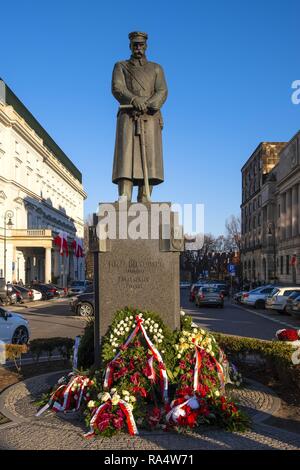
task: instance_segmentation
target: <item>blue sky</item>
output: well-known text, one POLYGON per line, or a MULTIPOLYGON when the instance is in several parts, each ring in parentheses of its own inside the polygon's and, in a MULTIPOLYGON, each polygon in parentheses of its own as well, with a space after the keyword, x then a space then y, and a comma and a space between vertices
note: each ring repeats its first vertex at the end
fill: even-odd
POLYGON ((163 131, 165 182, 154 190, 153 200, 205 204, 205 231, 217 234, 224 232, 225 219, 232 214, 239 214, 241 191, 240 168, 261 141, 287 141, 300 129, 300 106, 293 105, 291 99, 291 83, 300 78, 299 55, 299 31, 300 3, 296 0, 263 0, 169 1, 133 2, 116 0, 112 2, 96 0, 14 0, 14 2, 1 2, 1 60, 0 75, 13 90, 83 173, 83 180, 88 196, 85 206, 86 214, 96 210, 98 201, 115 201, 117 187, 111 183, 117 104, 110 92, 111 75, 114 62, 129 57, 128 32, 135 30, 146 31, 149 35, 148 58, 164 66, 169 90, 169 97, 163 108, 165 127, 163 131))

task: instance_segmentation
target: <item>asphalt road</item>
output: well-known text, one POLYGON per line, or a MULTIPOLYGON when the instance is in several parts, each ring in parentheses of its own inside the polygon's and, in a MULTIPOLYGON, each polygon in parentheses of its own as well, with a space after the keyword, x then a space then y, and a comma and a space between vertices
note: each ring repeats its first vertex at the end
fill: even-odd
MULTIPOLYGON (((181 304, 184 311, 192 316, 195 323, 208 330, 222 333, 269 340, 274 339, 276 331, 283 328, 293 328, 300 329, 300 321, 288 315, 280 315, 275 312, 267 310, 257 310, 250 307, 244 307, 230 302, 230 300, 226 299, 224 309, 209 307, 196 307, 194 303, 189 302, 188 297, 189 289, 181 289, 181 304)), ((8 309, 20 314, 29 320, 31 332, 30 339, 55 337, 56 336, 73 338, 83 333, 85 322, 83 318, 76 316, 70 311, 69 304, 69 299, 60 299, 55 301, 30 303, 26 306, 13 306, 8 309)))
POLYGON ((285 328, 293 328, 300 329, 300 321, 288 315, 282 315, 272 311, 263 309, 257 310, 251 307, 244 307, 231 302, 226 298, 224 308, 204 307, 198 308, 188 299, 189 289, 181 289, 181 304, 184 311, 193 317, 194 322, 202 327, 211 331, 254 338, 269 340, 274 339, 277 330, 285 328))
POLYGON ((70 311, 69 304, 70 299, 60 299, 52 301, 38 302, 29 303, 25 306, 10 306, 7 309, 16 313, 20 314, 29 321, 30 329, 30 339, 40 338, 61 337, 66 337, 75 338, 75 336, 82 334, 85 324, 85 320, 80 317, 76 316, 70 311))

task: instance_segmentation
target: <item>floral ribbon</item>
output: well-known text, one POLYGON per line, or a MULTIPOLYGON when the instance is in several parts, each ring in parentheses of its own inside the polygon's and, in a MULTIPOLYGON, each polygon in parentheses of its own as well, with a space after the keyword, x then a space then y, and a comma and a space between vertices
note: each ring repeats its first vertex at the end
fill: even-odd
MULTIPOLYGON (((135 337, 140 330, 143 334, 147 344, 152 353, 154 358, 158 361, 161 383, 162 394, 164 402, 168 402, 168 380, 165 366, 162 358, 157 348, 153 344, 148 336, 146 331, 143 325, 144 319, 137 315, 136 318, 136 327, 128 337, 125 342, 120 348, 120 351, 116 355, 113 360, 109 363, 106 369, 104 383, 104 389, 108 390, 111 386, 113 381, 113 365, 120 355, 122 350, 125 350, 135 337)), ((152 362, 148 363, 151 370, 151 376, 148 378, 152 379, 155 376, 152 362)))
POLYGON ((45 411, 49 408, 56 412, 73 411, 73 412, 78 411, 81 405, 82 400, 86 393, 88 385, 90 385, 90 379, 85 376, 76 376, 71 379, 67 385, 62 385, 58 387, 56 391, 52 394, 48 403, 43 407, 39 410, 36 416, 39 416, 45 411), (76 404, 75 408, 70 410, 72 397, 76 404), (76 385, 76 393, 71 389, 76 385), (60 398, 63 402, 61 405, 60 398))
MULTIPOLYGON (((199 391, 200 383, 199 379, 202 363, 202 361, 205 350, 200 346, 195 344, 195 357, 196 361, 194 371, 193 385, 194 395, 188 397, 187 395, 187 400, 182 403, 176 405, 177 400, 173 400, 171 404, 171 409, 166 416, 167 422, 171 421, 177 422, 180 416, 185 416, 186 412, 183 408, 186 406, 190 406, 191 409, 198 409, 199 405, 198 400, 195 393, 199 391)), ((224 393, 225 389, 225 380, 224 373, 223 369, 221 365, 214 356, 210 356, 216 365, 218 377, 220 382, 221 389, 224 393)), ((220 356, 224 359, 223 355, 220 356)))
POLYGON ((171 404, 171 410, 167 413, 166 418, 167 422, 168 422, 172 421, 177 422, 179 417, 181 416, 185 416, 186 414, 185 410, 183 408, 188 405, 191 409, 198 409, 199 407, 199 403, 197 397, 194 395, 190 397, 185 401, 177 405, 176 404, 177 400, 173 400, 171 404))
MULTIPOLYGON (((130 435, 137 435, 139 434, 134 418, 132 411, 129 406, 127 402, 121 399, 120 399, 118 403, 121 409, 125 415, 128 429, 130 435)), ((111 403, 111 397, 107 401, 99 406, 96 410, 90 422, 90 431, 83 436, 87 438, 93 437, 98 426, 99 419, 101 415, 107 408, 111 403)))

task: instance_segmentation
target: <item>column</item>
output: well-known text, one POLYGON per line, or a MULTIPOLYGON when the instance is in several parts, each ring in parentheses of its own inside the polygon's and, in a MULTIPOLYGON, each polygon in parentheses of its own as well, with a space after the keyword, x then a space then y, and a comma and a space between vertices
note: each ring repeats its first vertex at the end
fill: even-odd
POLYGON ((292 191, 293 190, 289 189, 286 194, 286 238, 291 238, 292 234, 292 191))
POLYGON ((280 218, 281 236, 281 240, 284 240, 286 237, 286 227, 285 229, 286 223, 286 193, 284 193, 280 195, 280 214, 281 212, 280 218))
POLYGON ((52 280, 51 277, 51 247, 47 248, 45 248, 45 283, 47 283, 52 280))
POLYGON ((297 185, 294 185, 292 189, 292 237, 297 236, 298 232, 298 189, 297 185))

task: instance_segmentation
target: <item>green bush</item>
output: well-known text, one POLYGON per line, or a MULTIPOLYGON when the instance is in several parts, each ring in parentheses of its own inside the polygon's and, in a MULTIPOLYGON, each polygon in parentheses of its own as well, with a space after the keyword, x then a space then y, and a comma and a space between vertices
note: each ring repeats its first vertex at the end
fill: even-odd
POLYGON ((47 338, 35 339, 30 342, 29 346, 29 350, 33 357, 38 361, 40 357, 45 352, 50 360, 54 352, 59 354, 63 359, 68 360, 72 357, 73 352, 74 340, 70 338, 58 337, 51 338, 47 338))
POLYGON ((84 332, 79 345, 78 352, 78 368, 86 369, 91 367, 94 363, 94 319, 88 319, 84 332))

